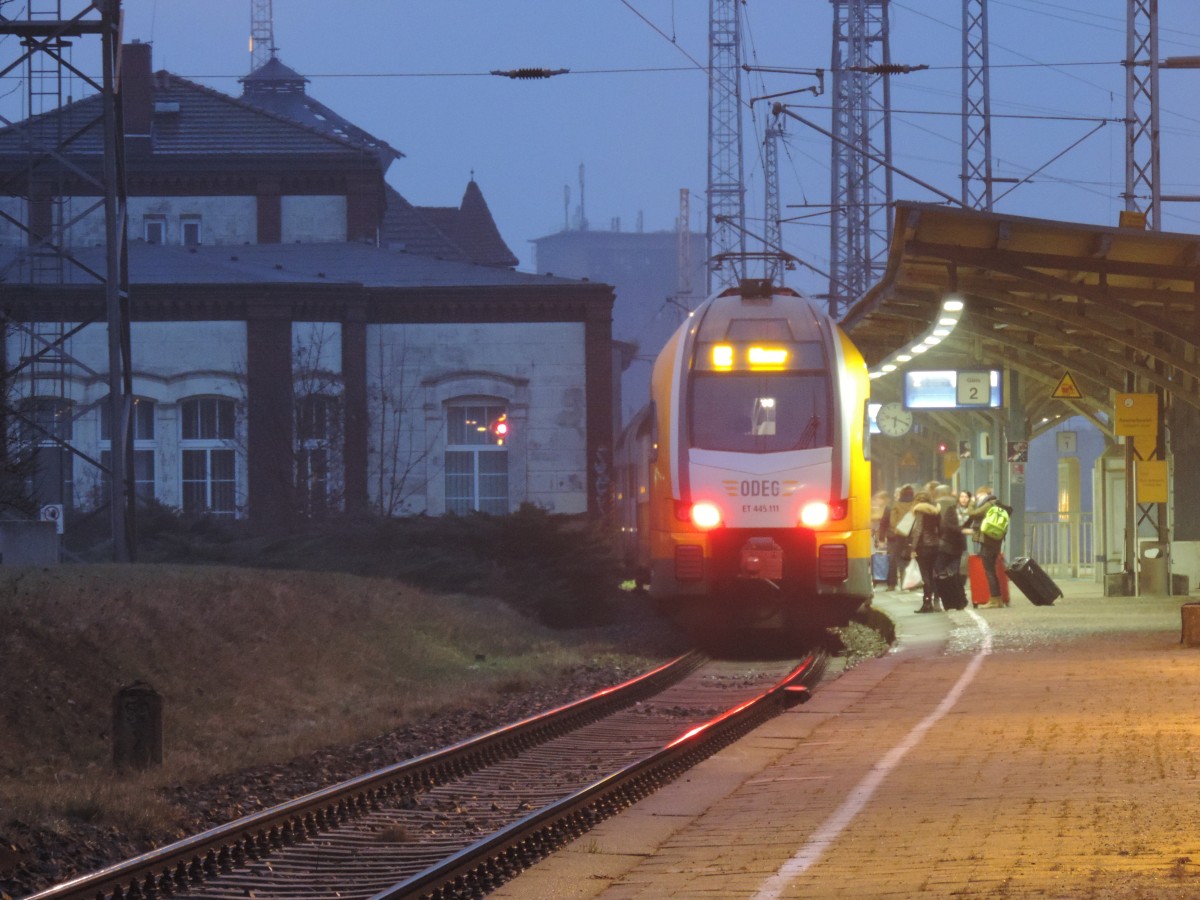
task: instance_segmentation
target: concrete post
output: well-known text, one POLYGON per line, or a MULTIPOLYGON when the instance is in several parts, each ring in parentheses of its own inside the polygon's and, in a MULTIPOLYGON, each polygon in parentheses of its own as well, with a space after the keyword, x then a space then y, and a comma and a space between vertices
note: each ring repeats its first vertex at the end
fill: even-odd
POLYGON ((144 770, 163 763, 162 699, 152 686, 142 681, 137 681, 120 689, 113 697, 113 760, 115 768, 144 770))

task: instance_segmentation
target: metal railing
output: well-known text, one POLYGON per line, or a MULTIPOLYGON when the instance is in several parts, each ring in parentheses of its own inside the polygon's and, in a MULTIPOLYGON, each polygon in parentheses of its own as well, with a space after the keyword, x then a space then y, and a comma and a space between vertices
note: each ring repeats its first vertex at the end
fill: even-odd
POLYGON ((1062 577, 1089 577, 1094 573, 1095 554, 1092 513, 1061 514, 1026 511, 1025 516, 1025 542, 1026 554, 1036 560, 1049 575, 1062 577))

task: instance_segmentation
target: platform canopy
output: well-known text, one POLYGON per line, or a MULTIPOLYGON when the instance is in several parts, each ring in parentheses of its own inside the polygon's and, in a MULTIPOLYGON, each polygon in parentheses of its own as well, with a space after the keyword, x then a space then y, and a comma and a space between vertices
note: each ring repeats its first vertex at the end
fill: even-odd
POLYGON ((1078 224, 903 202, 896 204, 894 229, 885 276, 848 310, 841 323, 874 368, 931 330, 947 297, 955 294, 965 302, 962 318, 951 335, 912 362, 874 381, 873 396, 878 400, 899 399, 903 369, 1006 369, 1016 372, 1032 436, 1068 416, 1082 413, 1110 436, 1114 393, 1161 388, 1172 400, 1200 409, 1200 304, 1200 236, 1078 224))

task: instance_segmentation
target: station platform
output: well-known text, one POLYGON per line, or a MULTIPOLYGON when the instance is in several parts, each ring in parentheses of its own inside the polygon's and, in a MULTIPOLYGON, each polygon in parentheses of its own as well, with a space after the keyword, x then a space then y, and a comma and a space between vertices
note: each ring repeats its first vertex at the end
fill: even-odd
POLYGON ((919 592, 878 593, 875 604, 895 621, 899 637, 889 654, 860 664, 820 688, 810 702, 775 718, 626 812, 610 819, 493 893, 506 898, 737 898, 928 897, 1179 898, 1200 896, 1200 648, 1181 645, 1181 605, 1198 597, 1105 597, 1093 581, 1058 580, 1066 595, 1050 607, 1033 607, 1013 586, 1011 607, 918 615, 919 592))

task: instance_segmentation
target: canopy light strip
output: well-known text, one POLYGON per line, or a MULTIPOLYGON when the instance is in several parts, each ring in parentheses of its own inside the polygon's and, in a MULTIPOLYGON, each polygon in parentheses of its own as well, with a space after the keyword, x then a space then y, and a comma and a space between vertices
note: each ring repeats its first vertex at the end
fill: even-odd
POLYGON ((868 373, 871 379, 876 379, 896 371, 902 366, 948 338, 958 324, 965 309, 965 301, 960 297, 952 294, 943 300, 938 314, 933 324, 906 346, 889 355, 868 373))

